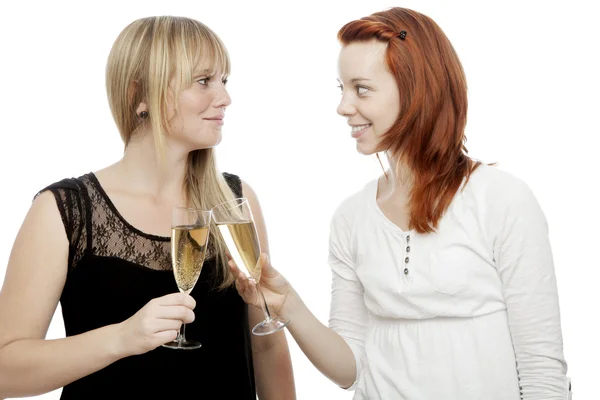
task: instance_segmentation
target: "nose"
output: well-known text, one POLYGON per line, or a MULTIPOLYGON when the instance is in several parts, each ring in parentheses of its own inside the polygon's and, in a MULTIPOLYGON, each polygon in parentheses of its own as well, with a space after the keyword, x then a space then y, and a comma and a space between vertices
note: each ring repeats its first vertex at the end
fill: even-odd
POLYGON ((221 84, 218 90, 218 92, 215 98, 216 99, 215 106, 216 107, 221 108, 229 106, 232 102, 230 97, 224 84, 221 84))
POLYGON ((340 115, 345 117, 349 117, 355 114, 356 113, 356 109, 351 100, 346 94, 343 94, 339 104, 336 111, 340 115))

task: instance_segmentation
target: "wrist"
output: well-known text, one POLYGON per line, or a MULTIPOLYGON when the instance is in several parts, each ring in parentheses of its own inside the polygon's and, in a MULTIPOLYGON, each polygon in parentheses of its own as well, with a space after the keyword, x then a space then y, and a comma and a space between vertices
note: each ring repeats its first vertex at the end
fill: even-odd
POLYGON ((107 331, 107 335, 105 342, 107 345, 107 353, 110 358, 115 361, 132 355, 127 352, 127 346, 124 340, 125 336, 123 330, 123 326, 124 322, 120 323, 111 325, 104 327, 107 331))
POLYGON ((296 291, 292 287, 286 296, 286 297, 280 311, 281 317, 290 321, 294 319, 294 315, 296 315, 303 305, 302 300, 296 291))

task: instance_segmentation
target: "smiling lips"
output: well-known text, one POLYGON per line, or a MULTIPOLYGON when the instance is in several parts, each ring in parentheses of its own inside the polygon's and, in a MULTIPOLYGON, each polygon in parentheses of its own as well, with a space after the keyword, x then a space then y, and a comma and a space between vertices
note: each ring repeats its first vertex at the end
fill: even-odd
POLYGON ((224 123, 223 118, 225 117, 221 116, 217 116, 215 117, 203 118, 203 119, 208 121, 212 121, 219 125, 223 125, 224 123))
POLYGON ((352 134, 351 134, 353 138, 357 139, 373 124, 366 124, 362 125, 351 125, 352 129, 352 134))

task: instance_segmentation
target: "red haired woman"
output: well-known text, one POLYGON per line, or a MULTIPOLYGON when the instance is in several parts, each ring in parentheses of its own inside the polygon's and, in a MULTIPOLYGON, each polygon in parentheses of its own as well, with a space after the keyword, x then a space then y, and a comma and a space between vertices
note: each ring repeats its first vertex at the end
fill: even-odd
MULTIPOLYGON (((411 10, 394 8, 346 24, 337 34, 342 45, 339 60, 339 80, 343 95, 337 112, 347 119, 360 153, 367 155, 385 151, 391 167, 378 179, 373 181, 341 204, 332 219, 329 260, 333 273, 330 327, 325 327, 310 312, 288 282, 263 258, 262 286, 268 302, 278 314, 292 321, 288 329, 315 367, 341 387, 355 389, 354 399, 449 399, 462 400, 569 399, 570 389, 563 352, 557 288, 545 217, 529 187, 514 176, 467 157, 464 132, 467 112, 467 89, 463 68, 449 40, 433 19, 411 10)), ((237 277, 237 289, 248 303, 258 305, 251 283, 231 264, 237 277)))

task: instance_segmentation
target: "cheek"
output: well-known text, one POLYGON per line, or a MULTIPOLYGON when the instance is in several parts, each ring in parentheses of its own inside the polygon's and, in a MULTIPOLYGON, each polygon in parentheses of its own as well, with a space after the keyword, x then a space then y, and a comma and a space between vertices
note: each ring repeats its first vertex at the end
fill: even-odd
POLYGON ((385 124, 384 128, 386 131, 390 129, 394 124, 396 120, 396 116, 395 113, 391 113, 390 111, 385 117, 385 124))
POLYGON ((393 126, 396 121, 398 114, 398 105, 388 103, 382 106, 378 111, 377 118, 377 126, 376 130, 378 135, 384 134, 386 132, 393 126))
POLYGON ((207 110, 212 100, 207 95, 203 93, 191 92, 192 93, 187 93, 180 98, 180 104, 179 102, 180 111, 183 113, 199 114, 207 110))
POLYGON ((197 113, 202 113, 206 111, 209 107, 211 103, 211 102, 206 99, 201 99, 195 102, 195 109, 197 113))
POLYGON ((186 102, 185 107, 185 112, 191 114, 200 114, 207 110, 208 106, 211 103, 201 100, 203 99, 197 99, 193 101, 186 102))

